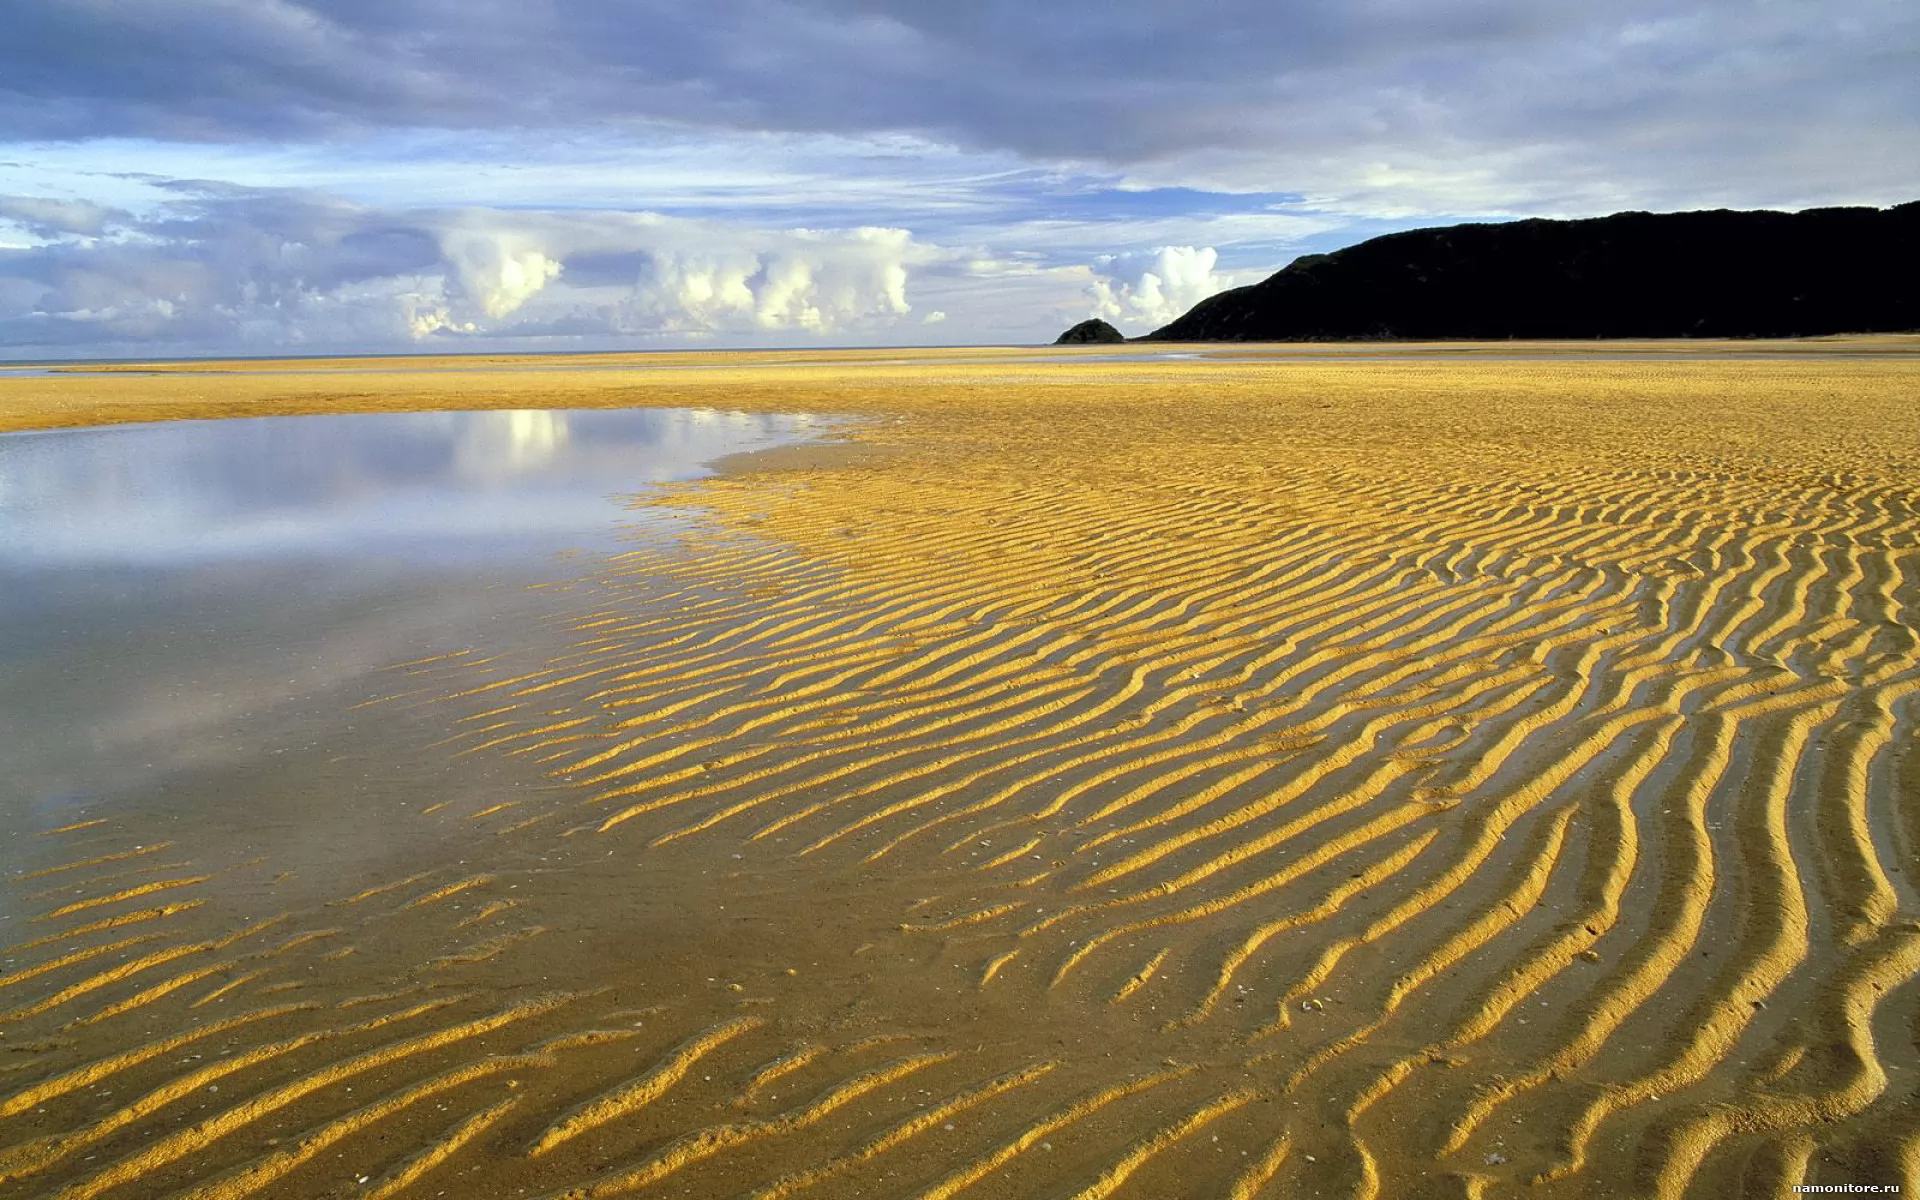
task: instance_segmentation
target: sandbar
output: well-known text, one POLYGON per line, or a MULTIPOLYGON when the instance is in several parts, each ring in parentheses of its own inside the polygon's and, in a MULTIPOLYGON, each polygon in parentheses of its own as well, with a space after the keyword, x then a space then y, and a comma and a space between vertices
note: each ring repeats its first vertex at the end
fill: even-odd
POLYGON ((33 917, 0 934, 0 1180, 30 1196, 410 1196, 1775 1196, 1798 1184, 1920 1184, 1920 338, 1625 348, 1341 348, 1332 362, 1292 348, 1127 347, 1099 358, 1037 349, 651 356, 653 363, 436 360, 171 366, 0 379, 0 429, 313 412, 650 405, 851 415, 840 446, 777 451, 634 501, 692 514, 683 536, 573 564, 536 662, 487 646, 395 664, 380 695, 447 734, 436 753, 495 759, 539 784, 524 799, 408 813, 437 831, 418 865, 275 910, 272 870, 127 817, 40 833, 33 917))

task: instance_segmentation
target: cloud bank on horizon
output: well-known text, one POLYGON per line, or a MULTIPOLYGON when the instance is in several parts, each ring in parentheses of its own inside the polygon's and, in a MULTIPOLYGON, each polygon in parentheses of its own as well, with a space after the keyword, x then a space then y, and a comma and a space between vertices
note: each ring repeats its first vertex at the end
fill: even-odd
POLYGON ((902 0, 463 0, 13 0, 0 50, 0 356, 477 348, 1038 341, 1089 315, 1143 333, 1216 291, 1263 277, 1289 260, 1389 230, 1450 220, 1656 209, 1898 203, 1920 194, 1920 8, 1905 0, 1073 0, 932 5, 902 0))

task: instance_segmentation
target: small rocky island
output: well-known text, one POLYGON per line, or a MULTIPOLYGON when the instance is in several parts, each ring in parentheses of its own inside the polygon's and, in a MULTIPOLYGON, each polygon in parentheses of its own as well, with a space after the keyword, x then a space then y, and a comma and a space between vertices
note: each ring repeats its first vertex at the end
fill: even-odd
POLYGON ((1055 345, 1110 343, 1123 343, 1126 337, 1110 323, 1096 318, 1078 323, 1061 334, 1055 341, 1055 345))

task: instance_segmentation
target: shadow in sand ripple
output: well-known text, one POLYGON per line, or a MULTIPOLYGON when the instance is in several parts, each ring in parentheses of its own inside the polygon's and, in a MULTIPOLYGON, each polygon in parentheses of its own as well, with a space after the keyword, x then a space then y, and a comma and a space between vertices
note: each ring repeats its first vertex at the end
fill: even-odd
POLYGON ((530 780, 512 794, 440 794, 406 812, 447 851, 233 929, 230 896, 271 871, 108 826, 49 832, 0 980, 8 1096, 0 1105, 0 1176, 31 1194, 242 1196, 520 1195, 1275 1196, 1771 1194, 1796 1183, 1917 1182, 1919 718, 1920 468, 1885 397, 1914 373, 1827 364, 1316 364, 1243 386, 1219 364, 1157 365, 1166 388, 948 391, 887 400, 913 419, 861 432, 889 454, 860 470, 791 469, 684 485, 647 503, 694 515, 670 537, 577 560, 578 576, 542 595, 553 636, 536 656, 475 647, 399 663, 355 711, 440 738, 431 754, 530 780), (1728 430, 1786 415, 1807 438, 1750 446, 1728 430), (1685 403, 1709 413, 1696 428, 1659 415, 1685 403))

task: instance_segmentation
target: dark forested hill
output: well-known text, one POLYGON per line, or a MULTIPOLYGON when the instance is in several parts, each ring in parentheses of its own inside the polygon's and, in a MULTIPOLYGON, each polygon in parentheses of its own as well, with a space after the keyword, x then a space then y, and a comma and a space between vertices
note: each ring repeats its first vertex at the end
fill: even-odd
POLYGON ((1889 209, 1829 208, 1793 213, 1725 210, 1664 214, 1632 212, 1586 220, 1532 220, 1423 229, 1382 236, 1331 254, 1303 257, 1263 282, 1214 295, 1143 341, 1417 339, 1752 337, 1920 330, 1920 201, 1889 209))

